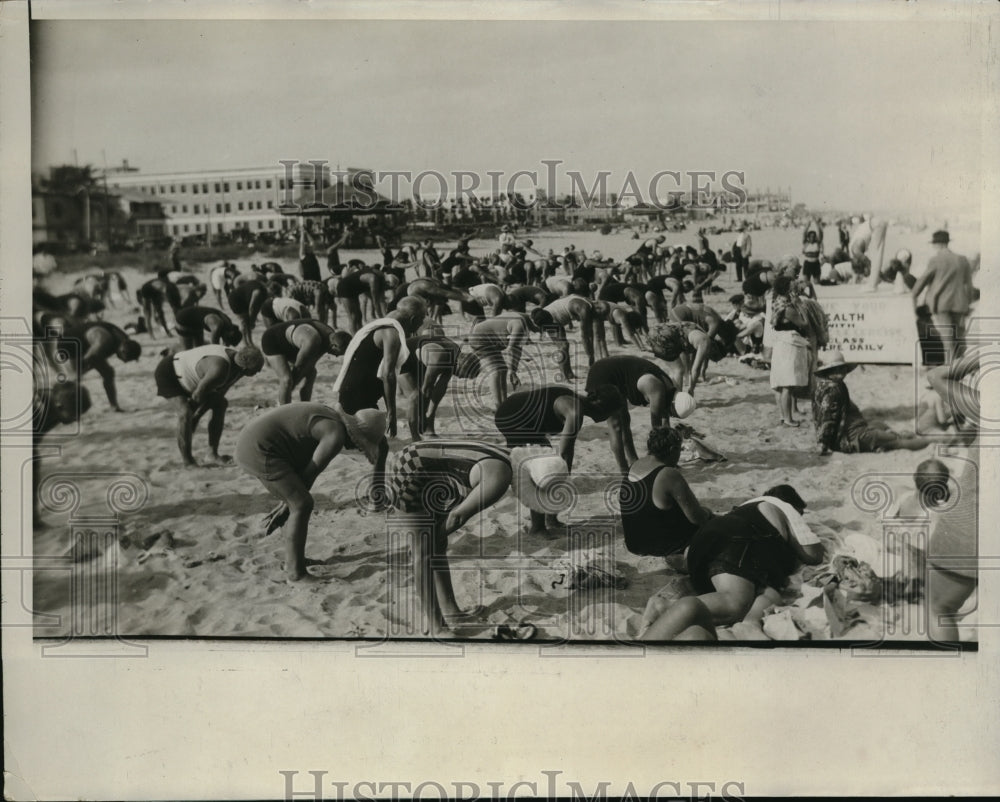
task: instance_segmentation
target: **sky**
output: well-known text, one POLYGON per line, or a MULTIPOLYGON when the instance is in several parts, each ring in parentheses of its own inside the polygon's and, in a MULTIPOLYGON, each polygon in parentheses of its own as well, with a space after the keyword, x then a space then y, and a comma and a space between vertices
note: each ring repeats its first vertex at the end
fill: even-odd
POLYGON ((985 85, 984 49, 968 24, 937 22, 852 23, 812 22, 585 22, 217 21, 41 21, 31 28, 32 64, 33 170, 64 163, 117 164, 125 159, 145 172, 271 165, 282 159, 326 159, 333 165, 419 172, 538 170, 544 176, 543 159, 560 159, 558 191, 568 190, 565 170, 579 170, 589 185, 599 170, 610 170, 609 190, 617 191, 630 171, 645 194, 651 176, 662 170, 743 171, 747 188, 791 187, 793 199, 818 208, 873 210, 978 208, 985 85))

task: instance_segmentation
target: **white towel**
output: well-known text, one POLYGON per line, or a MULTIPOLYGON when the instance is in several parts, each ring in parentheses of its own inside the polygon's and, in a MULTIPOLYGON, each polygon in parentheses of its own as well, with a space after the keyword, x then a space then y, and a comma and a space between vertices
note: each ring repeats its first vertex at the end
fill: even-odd
POLYGON ((765 501, 777 507, 786 517, 792 534, 801 546, 813 545, 821 542, 818 536, 811 530, 797 510, 789 504, 777 498, 770 496, 762 496, 744 503, 749 504, 765 501))
MULTIPOLYGON (((400 350, 396 365, 396 372, 408 358, 410 352, 406 344, 406 333, 402 326, 397 320, 390 318, 382 318, 373 321, 362 327, 352 338, 345 353, 340 372, 333 388, 334 392, 339 392, 348 368, 359 345, 369 334, 378 329, 391 327, 396 329, 400 340, 400 350)), ((384 355, 379 365, 377 373, 378 378, 382 379, 386 377, 388 370, 384 355)))

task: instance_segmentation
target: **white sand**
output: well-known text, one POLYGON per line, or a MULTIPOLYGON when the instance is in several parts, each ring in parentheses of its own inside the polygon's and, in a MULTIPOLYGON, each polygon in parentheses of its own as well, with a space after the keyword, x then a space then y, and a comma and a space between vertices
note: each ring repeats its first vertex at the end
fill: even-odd
MULTIPOLYGON (((312 569, 322 581, 289 587, 281 572, 282 534, 261 537, 261 517, 275 502, 236 466, 183 469, 175 440, 175 418, 167 402, 156 396, 153 375, 159 351, 176 341, 139 336, 144 357, 128 366, 114 360, 123 415, 111 412, 96 373, 84 378, 94 401, 77 437, 44 441, 62 445, 61 456, 41 462, 42 476, 68 472, 81 489, 79 516, 106 516, 106 488, 120 472, 134 473, 149 490, 146 505, 121 519, 119 548, 87 566, 117 576, 117 604, 89 601, 83 608, 125 635, 364 638, 415 637, 408 611, 415 602, 405 543, 387 534, 386 517, 360 513, 353 494, 370 469, 357 454, 340 454, 314 485, 315 504, 306 555, 324 563, 312 569)), ((526 514, 511 494, 451 538, 450 552, 458 601, 463 607, 485 604, 489 623, 533 622, 544 638, 602 640, 634 638, 651 597, 668 601, 691 591, 687 581, 660 558, 634 556, 626 552, 608 500, 616 484, 604 424, 587 423, 578 439, 575 468, 578 496, 560 517, 569 527, 551 538, 520 534, 526 514), (556 583, 568 565, 595 555, 615 565, 628 581, 628 588, 569 591, 556 583)), ((846 537, 866 557, 879 554, 882 526, 875 513, 861 510, 851 501, 851 488, 861 474, 882 474, 897 491, 908 490, 914 465, 934 451, 817 457, 808 401, 800 401, 802 428, 781 428, 766 372, 726 360, 710 369, 712 380, 698 389, 699 408, 686 422, 707 434, 709 443, 728 456, 728 463, 684 468, 688 481, 703 504, 720 513, 778 483, 792 483, 808 503, 807 519, 831 549, 844 547, 846 537)), ((848 377, 853 398, 870 419, 904 431, 913 427, 913 368, 906 366, 862 366, 848 377)), ((438 433, 498 440, 481 383, 454 381, 438 417, 438 433)), ((275 404, 277 383, 267 366, 259 376, 242 380, 232 391, 221 453, 232 453, 238 431, 254 416, 256 406, 275 404)), ((71 609, 69 571, 45 570, 35 573, 34 609, 62 617, 59 627, 37 618, 36 636, 55 636, 68 631, 71 609)), ((861 606, 865 622, 846 633, 851 638, 878 638, 889 621, 898 640, 922 639, 909 605, 861 606)), ((63 555, 72 546, 67 513, 45 512, 34 536, 35 555, 63 555)), ((624 235, 536 234, 536 247, 559 249, 569 241, 619 257, 635 246, 624 235)), ((798 251, 799 231, 755 231, 755 255, 776 259, 798 251)), ((930 232, 903 236, 890 231, 887 255, 904 246, 913 248, 918 274, 930 232)), ((313 400, 329 403, 340 360, 322 360, 313 400)), ((553 380, 542 351, 528 350, 522 377, 527 383, 553 380)), ((825 617, 816 608, 793 615, 815 640, 830 636, 825 617)), ((788 611, 769 617, 764 629, 780 639, 799 636, 788 611)), ((642 454, 650 420, 644 409, 633 412, 634 439, 642 454)), ((204 421, 194 438, 196 459, 208 456, 204 421)), ((730 277, 710 302, 722 310, 735 283, 730 277)), ((105 318, 120 325, 136 319, 135 310, 111 310, 105 318)), ((737 624, 733 637, 768 637, 756 629, 737 624)), ((56 276, 51 289, 66 291, 75 276, 56 276)), ((971 232, 964 242, 956 237, 955 250, 972 255, 971 232)), ((459 634, 486 637, 490 628, 477 625, 459 634)), ((135 271, 124 271, 132 293, 142 280, 135 271)), ((668 242, 693 242, 693 232, 669 236, 668 242)), ((712 237, 712 246, 727 248, 732 236, 712 237)), ((794 576, 787 602, 800 598, 794 576)), ((395 452, 407 443, 405 436, 391 443, 395 452)))

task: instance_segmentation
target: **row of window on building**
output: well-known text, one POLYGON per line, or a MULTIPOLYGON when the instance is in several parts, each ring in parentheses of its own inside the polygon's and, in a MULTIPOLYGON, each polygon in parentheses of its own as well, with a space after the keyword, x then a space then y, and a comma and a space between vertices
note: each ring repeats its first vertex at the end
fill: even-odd
MULTIPOLYGON (((266 207, 262 201, 249 201, 245 203, 241 201, 236 204, 237 211, 251 211, 255 209, 260 210, 265 208, 270 209, 274 209, 274 204, 272 200, 267 200, 266 207)), ((232 213, 232 203, 215 203, 215 213, 219 214, 226 213, 232 213)), ((193 204, 191 214, 210 213, 211 209, 209 204, 193 204)), ((189 209, 188 205, 172 205, 170 208, 170 213, 176 215, 179 209, 181 214, 187 214, 189 209)))
MULTIPOLYGON (((170 231, 173 235, 192 233, 206 233, 211 231, 211 225, 198 223, 189 224, 185 223, 170 224, 170 231)), ((265 221, 267 230, 274 230, 276 227, 276 220, 270 220, 264 221, 258 220, 256 223, 256 230, 261 231, 265 229, 265 221)), ((234 226, 225 227, 223 223, 215 223, 215 232, 222 233, 227 230, 232 230, 234 226)), ((281 219, 279 228, 283 230, 287 230, 293 225, 292 221, 285 219, 281 219)), ((251 230, 251 223, 245 223, 234 227, 246 230, 251 230)))
MULTIPOLYGON (((187 194, 190 189, 191 194, 209 194, 211 186, 216 194, 231 191, 231 182, 221 182, 201 183, 160 184, 135 186, 138 191, 150 194, 187 194)), ((262 180, 234 181, 236 191, 253 190, 273 190, 275 181, 271 179, 262 180)), ((278 188, 282 190, 293 187, 293 182, 280 177, 277 181, 278 188)))

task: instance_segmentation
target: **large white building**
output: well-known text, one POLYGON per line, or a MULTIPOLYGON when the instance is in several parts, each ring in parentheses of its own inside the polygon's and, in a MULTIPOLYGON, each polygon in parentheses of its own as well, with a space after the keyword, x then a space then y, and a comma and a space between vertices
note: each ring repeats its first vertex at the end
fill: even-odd
MULTIPOLYGON (((279 163, 270 166, 179 172, 145 173, 123 162, 122 167, 106 170, 106 178, 109 190, 118 189, 134 190, 158 198, 167 217, 167 233, 176 236, 207 233, 216 234, 242 229, 255 233, 283 229, 294 225, 294 218, 282 217, 277 207, 289 200, 288 190, 294 187, 294 195, 299 196, 314 177, 315 169, 311 163, 298 163, 292 166, 291 179, 285 166, 279 163)), ((330 172, 328 167, 321 167, 322 182, 329 187, 330 172)))

